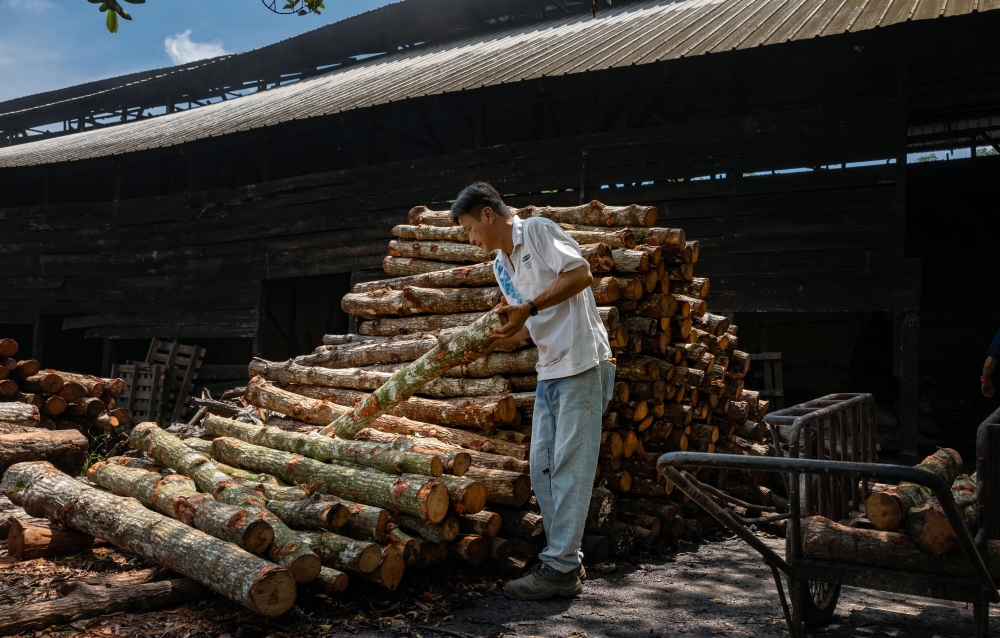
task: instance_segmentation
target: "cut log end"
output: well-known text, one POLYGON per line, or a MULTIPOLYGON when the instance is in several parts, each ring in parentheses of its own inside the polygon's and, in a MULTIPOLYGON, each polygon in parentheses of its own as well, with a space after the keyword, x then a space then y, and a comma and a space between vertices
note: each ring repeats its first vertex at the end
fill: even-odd
POLYGON ((461 477, 465 475, 472 463, 470 454, 463 452, 455 453, 450 460, 449 473, 455 476, 461 477))
POLYGON ((277 567, 266 572, 255 582, 250 591, 250 598, 256 612, 266 617, 274 617, 282 615, 293 606, 296 596, 296 581, 287 570, 277 567))
POLYGON ((455 502, 455 510, 461 514, 474 514, 480 512, 485 508, 488 497, 488 492, 486 486, 479 482, 473 482, 463 490, 461 502, 455 502))
POLYGON ((303 583, 311 582, 318 577, 322 566, 320 557, 312 553, 304 553, 301 555, 297 556, 285 565, 291 575, 296 582, 303 583))
POLYGON ((892 494, 888 492, 878 492, 869 497, 865 503, 867 519, 879 530, 891 530, 900 528, 904 522, 904 514, 901 509, 898 499, 892 494))
MULTIPOLYGON (((436 482, 425 487, 429 492, 426 501, 426 510, 424 514, 426 520, 431 523, 437 523, 444 519, 448 512, 450 501, 447 487, 443 484, 436 482)), ((482 501, 485 506, 485 494, 482 501)))
POLYGON ((243 534, 243 546, 249 551, 253 553, 259 554, 265 551, 272 544, 274 537, 274 532, 272 527, 269 523, 262 519, 258 519, 247 525, 243 534))
POLYGON ((383 560, 383 553, 380 546, 373 543, 364 548, 361 552, 357 560, 358 571, 365 573, 371 573, 378 569, 383 560))

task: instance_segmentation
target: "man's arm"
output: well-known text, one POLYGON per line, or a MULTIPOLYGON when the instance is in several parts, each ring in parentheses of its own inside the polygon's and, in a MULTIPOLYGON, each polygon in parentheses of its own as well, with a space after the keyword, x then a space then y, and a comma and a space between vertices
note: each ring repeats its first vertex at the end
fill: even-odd
POLYGON ((992 376, 997 360, 991 356, 988 356, 985 361, 981 379, 982 394, 988 398, 992 398, 994 395, 994 389, 992 381, 992 376))
MULTIPOLYGON (((588 264, 574 269, 560 273, 550 286, 532 300, 539 311, 555 306, 570 299, 593 284, 593 277, 588 264)), ((501 314, 507 314, 508 320, 506 324, 500 328, 494 329, 499 339, 505 341, 527 337, 525 323, 530 316, 530 309, 527 303, 517 305, 504 306, 495 311, 501 314), (523 330, 525 334, 519 337, 523 330)))

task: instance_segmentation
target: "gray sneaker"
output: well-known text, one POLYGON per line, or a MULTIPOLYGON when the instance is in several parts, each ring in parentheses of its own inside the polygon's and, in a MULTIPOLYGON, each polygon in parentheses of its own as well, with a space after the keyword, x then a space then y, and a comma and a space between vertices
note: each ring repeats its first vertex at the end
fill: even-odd
POLYGON ((538 563, 525 576, 507 583, 504 589, 504 594, 509 598, 517 600, 544 600, 555 596, 572 597, 578 595, 583 592, 583 586, 576 570, 566 573, 560 572, 543 563, 538 563))

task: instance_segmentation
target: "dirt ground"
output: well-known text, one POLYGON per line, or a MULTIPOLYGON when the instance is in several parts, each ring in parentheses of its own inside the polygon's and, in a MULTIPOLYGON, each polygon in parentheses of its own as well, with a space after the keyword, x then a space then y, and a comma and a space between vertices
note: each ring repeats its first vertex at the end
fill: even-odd
MULTIPOLYGON (((165 611, 137 614, 115 614, 23 635, 38 636, 150 636, 154 638, 237 638, 356 635, 360 638, 437 638, 441 629, 458 638, 543 637, 562 638, 704 636, 778 637, 787 635, 771 575, 755 552, 736 539, 681 546, 676 552, 590 568, 584 592, 579 598, 529 603, 506 600, 499 591, 506 579, 487 569, 449 563, 426 570, 410 570, 397 592, 390 593, 359 580, 344 593, 327 595, 311 587, 301 587, 295 609, 279 619, 265 620, 215 595, 165 611)), ((843 590, 833 623, 813 634, 840 637, 958 638, 972 636, 972 609, 962 604, 851 589, 843 590)), ((58 560, 15 561, 0 542, 0 605, 25 604, 56 596, 57 585, 71 579, 148 567, 140 559, 127 557, 107 546, 58 560)), ((781 553, 784 541, 771 538, 766 541, 781 553)), ((1000 608, 994 608, 992 616, 1000 616, 1000 608)))

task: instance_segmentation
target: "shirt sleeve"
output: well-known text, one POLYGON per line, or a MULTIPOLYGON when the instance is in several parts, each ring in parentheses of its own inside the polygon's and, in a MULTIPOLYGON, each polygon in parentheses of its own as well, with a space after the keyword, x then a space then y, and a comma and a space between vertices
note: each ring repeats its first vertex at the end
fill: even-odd
POLYGON ((994 359, 1000 360, 1000 331, 998 331, 993 340, 987 352, 988 356, 994 359))
POLYGON ((560 274, 589 264, 582 256, 579 246, 568 234, 551 221, 542 219, 538 219, 535 223, 530 224, 528 231, 532 234, 532 238, 540 257, 555 273, 560 274))

